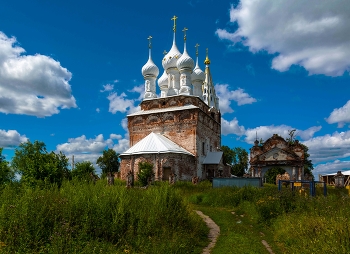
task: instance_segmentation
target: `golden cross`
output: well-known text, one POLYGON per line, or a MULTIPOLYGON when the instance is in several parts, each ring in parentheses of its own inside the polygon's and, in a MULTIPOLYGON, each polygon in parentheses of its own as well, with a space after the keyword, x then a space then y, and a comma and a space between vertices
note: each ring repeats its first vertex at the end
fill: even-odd
POLYGON ((149 41, 149 48, 151 48, 152 44, 151 42, 152 36, 150 36, 147 38, 149 41))
POLYGON ((179 18, 174 15, 172 19, 170 20, 174 20, 174 24, 173 29, 174 33, 176 30, 176 19, 179 18))
POLYGON ((198 56, 198 48, 200 45, 198 43, 195 45, 196 49, 196 56, 198 56))
POLYGON ((186 31, 189 30, 185 27, 182 31, 184 32, 184 39, 186 42, 186 31))
POLYGON ((208 59, 208 48, 206 48, 206 56, 208 59))
POLYGON ((165 49, 163 52, 163 55, 166 55, 167 53, 167 51, 165 49))

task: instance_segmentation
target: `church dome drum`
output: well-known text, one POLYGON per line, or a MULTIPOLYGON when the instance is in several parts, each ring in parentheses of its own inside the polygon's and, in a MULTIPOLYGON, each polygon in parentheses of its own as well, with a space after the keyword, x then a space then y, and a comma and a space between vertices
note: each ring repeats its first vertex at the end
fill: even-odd
POLYGON ((158 84, 160 88, 167 88, 168 86, 168 76, 165 71, 164 71, 162 75, 158 80, 158 84))

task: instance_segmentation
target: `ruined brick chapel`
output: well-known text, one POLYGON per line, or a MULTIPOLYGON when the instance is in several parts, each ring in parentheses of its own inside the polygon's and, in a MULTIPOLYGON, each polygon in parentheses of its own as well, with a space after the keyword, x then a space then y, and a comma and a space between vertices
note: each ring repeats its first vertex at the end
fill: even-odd
POLYGON ((178 180, 191 180, 192 176, 201 179, 209 179, 215 177, 229 175, 229 170, 223 165, 222 158, 223 154, 220 150, 221 142, 221 116, 219 106, 219 99, 216 95, 210 69, 210 62, 207 49, 204 73, 199 66, 198 59, 198 43, 196 47, 196 65, 186 50, 186 27, 184 31, 184 49, 182 55, 176 44, 176 16, 174 16, 173 37, 172 47, 162 60, 164 71, 157 81, 159 70, 151 58, 151 37, 149 37, 149 57, 147 62, 142 68, 142 72, 145 82, 145 91, 143 100, 140 105, 141 110, 127 116, 130 148, 121 154, 120 177, 126 179, 127 174, 132 173, 136 178, 138 171, 139 163, 147 161, 153 164, 153 169, 156 180, 168 180, 171 174, 175 174, 178 180), (156 91, 156 83, 160 90, 160 97, 156 91))

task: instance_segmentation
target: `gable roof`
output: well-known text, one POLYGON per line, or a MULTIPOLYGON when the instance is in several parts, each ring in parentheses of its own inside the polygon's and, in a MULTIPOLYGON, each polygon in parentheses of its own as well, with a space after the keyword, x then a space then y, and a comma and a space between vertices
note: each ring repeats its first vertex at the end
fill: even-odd
POLYGON ((183 148, 164 136, 160 134, 158 134, 151 132, 150 134, 141 140, 122 154, 120 154, 121 156, 126 155, 142 154, 173 153, 185 154, 189 155, 194 156, 193 154, 183 148))
POLYGON ((220 164, 220 163, 223 153, 224 152, 220 151, 218 152, 208 152, 207 155, 204 160, 202 164, 220 164))
POLYGON ((273 147, 273 148, 262 153, 256 156, 260 158, 261 156, 265 156, 270 153, 277 153, 281 152, 289 155, 293 157, 299 159, 297 158, 301 158, 300 157, 296 155, 293 151, 288 151, 288 150, 277 147, 273 147))

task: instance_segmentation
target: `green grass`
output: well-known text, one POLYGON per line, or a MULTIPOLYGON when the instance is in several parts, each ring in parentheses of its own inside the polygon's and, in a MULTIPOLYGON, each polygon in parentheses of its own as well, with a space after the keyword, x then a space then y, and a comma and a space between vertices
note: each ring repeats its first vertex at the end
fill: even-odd
POLYGON ((67 182, 60 188, 54 187, 47 189, 34 189, 24 186, 8 186, 3 189, 0 198, 0 252, 5 253, 189 253, 193 252, 198 253, 208 242, 206 237, 208 230, 203 222, 190 208, 180 195, 179 191, 165 184, 145 190, 139 188, 127 189, 123 186, 106 186, 104 181, 99 181, 96 185, 76 182, 67 182))
POLYGON ((205 214, 209 216, 220 226, 222 233, 212 253, 268 253, 260 240, 266 240, 275 253, 350 253, 350 200, 347 190, 330 188, 327 197, 323 197, 323 188, 317 188, 317 197, 310 197, 307 190, 293 192, 288 188, 283 188, 280 193, 275 185, 268 185, 263 188, 223 188, 213 189, 208 185, 199 187, 197 192, 194 187, 186 187, 183 183, 181 187, 184 197, 192 203, 195 209, 201 210, 205 214), (234 211, 235 215, 230 214, 234 211))
POLYGON ((0 189, 0 253, 200 253, 209 242, 207 238, 208 229, 203 221, 193 210, 200 210, 214 220, 219 225, 221 233, 212 253, 269 253, 260 241, 266 240, 275 253, 350 253, 350 200, 347 190, 330 189, 327 197, 322 197, 322 188, 318 189, 316 197, 309 197, 308 191, 292 192, 286 187, 280 193, 275 185, 268 185, 263 188, 246 187, 242 188, 212 188, 210 182, 202 182, 197 185, 187 182, 177 182, 173 187, 159 181, 146 190, 141 188, 125 189, 125 182, 116 181, 114 186, 106 186, 106 181, 98 181, 95 185, 73 181, 64 183, 60 188, 54 187, 43 189, 35 189, 18 184, 9 185, 0 189))

